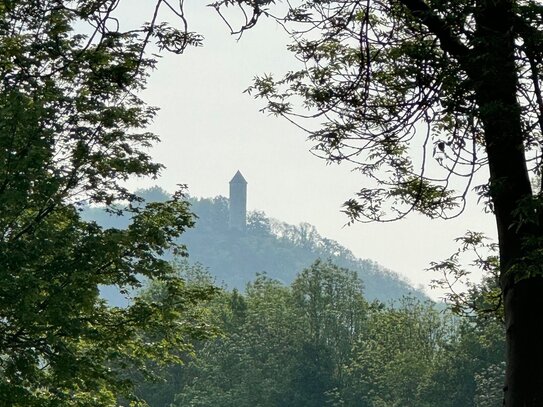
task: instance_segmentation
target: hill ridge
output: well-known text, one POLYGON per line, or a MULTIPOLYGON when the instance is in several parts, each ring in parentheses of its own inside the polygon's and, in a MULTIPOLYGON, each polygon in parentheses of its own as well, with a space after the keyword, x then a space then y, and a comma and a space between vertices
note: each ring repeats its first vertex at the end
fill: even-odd
MULTIPOLYGON (((355 256, 351 250, 334 240, 322 236, 314 225, 307 223, 294 225, 269 217, 263 211, 248 211, 246 228, 242 230, 230 227, 229 216, 229 203, 227 197, 201 198, 187 196, 191 206, 191 210, 196 216, 196 226, 186 231, 180 238, 180 242, 186 245, 189 254, 188 262, 202 264, 218 282, 230 289, 244 290, 247 284, 255 278, 258 273, 264 273, 288 286, 293 281, 297 274, 312 264, 317 259, 330 260, 338 266, 356 271, 364 286, 364 294, 367 299, 388 302, 394 301, 408 294, 422 300, 428 300, 428 296, 422 291, 411 286, 409 282, 397 273, 382 266, 370 259, 362 259, 355 256)), ((87 220, 93 220, 104 227, 125 228, 129 223, 129 218, 125 216, 113 216, 102 209, 93 207, 83 210, 83 217, 87 220)), ((136 191, 147 202, 164 201, 170 199, 170 194, 158 187, 136 191)), ((113 297, 114 290, 105 294, 113 297)))

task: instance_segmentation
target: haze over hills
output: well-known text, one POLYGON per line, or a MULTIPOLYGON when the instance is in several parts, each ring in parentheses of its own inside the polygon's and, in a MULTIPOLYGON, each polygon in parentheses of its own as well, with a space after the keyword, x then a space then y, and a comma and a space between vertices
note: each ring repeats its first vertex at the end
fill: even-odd
MULTIPOLYGON (((230 289, 244 290, 247 283, 255 278, 257 273, 265 273, 270 277, 287 285, 291 283, 298 273, 309 266, 317 259, 330 260, 337 265, 356 271, 363 282, 365 295, 368 300, 377 300, 388 302, 409 294, 424 300, 428 298, 423 292, 412 287, 395 272, 388 270, 371 260, 356 258, 351 251, 335 241, 321 236, 314 226, 306 223, 292 225, 267 217, 263 212, 251 211, 240 217, 239 213, 232 215, 228 198, 221 196, 213 198, 188 198, 191 204, 191 209, 197 217, 196 226, 183 234, 180 240, 187 246, 190 263, 200 263, 207 268, 218 284, 223 285, 230 289)), ((127 226, 130 220, 125 217, 113 216, 98 208, 88 208, 84 214, 85 218, 94 220, 103 226, 122 228, 127 226)), ((156 187, 137 192, 148 202, 166 200, 171 197, 163 190, 156 187)), ((122 305, 114 289, 105 289, 102 294, 114 305, 122 305)))
POLYGON ((268 217, 262 212, 253 211, 248 213, 245 232, 229 227, 229 210, 228 199, 220 196, 212 199, 204 198, 191 198, 192 209, 198 217, 196 227, 186 232, 180 240, 187 245, 190 262, 199 262, 206 266, 219 282, 223 282, 230 288, 244 289, 245 285, 255 277, 255 273, 265 272, 269 276, 289 285, 298 273, 310 265, 318 258, 331 260, 334 264, 356 271, 363 282, 365 295, 368 300, 390 301, 409 294, 426 299, 425 295, 412 287, 395 273, 370 260, 356 258, 351 251, 335 241, 321 236, 314 226, 306 223, 291 225, 268 217))

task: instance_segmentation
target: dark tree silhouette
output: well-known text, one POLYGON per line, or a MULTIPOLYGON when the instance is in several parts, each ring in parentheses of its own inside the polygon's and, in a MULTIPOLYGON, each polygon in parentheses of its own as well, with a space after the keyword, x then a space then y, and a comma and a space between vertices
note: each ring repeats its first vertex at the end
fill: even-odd
POLYGON ((507 343, 506 406, 538 406, 543 404, 543 333, 540 328, 543 309, 542 226, 541 185, 534 185, 542 164, 543 97, 540 87, 543 53, 542 19, 543 7, 537 1, 521 0, 362 0, 307 0, 289 8, 285 16, 273 16, 272 2, 238 1, 225 0, 214 4, 221 15, 231 4, 243 8, 247 17, 238 34, 253 26, 261 16, 274 17, 290 33, 293 42, 290 48, 304 67, 278 80, 266 75, 257 79, 249 91, 268 100, 267 110, 304 126, 303 118, 321 120, 320 129, 308 131, 315 142, 315 152, 330 161, 354 163, 369 179, 367 186, 346 203, 345 211, 356 221, 382 221, 400 218, 414 210, 432 217, 454 217, 461 213, 468 193, 481 170, 489 175, 489 181, 475 187, 495 216, 499 235, 500 282, 505 308, 507 343))

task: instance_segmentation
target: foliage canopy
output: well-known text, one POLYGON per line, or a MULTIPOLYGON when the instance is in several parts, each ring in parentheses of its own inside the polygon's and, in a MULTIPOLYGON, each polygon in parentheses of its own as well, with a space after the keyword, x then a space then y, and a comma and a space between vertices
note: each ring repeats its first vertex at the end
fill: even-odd
POLYGON ((191 350, 190 339, 210 336, 213 331, 188 312, 188 304, 207 299, 212 291, 189 291, 181 279, 171 275, 171 266, 159 256, 169 249, 183 255, 184 248, 174 243, 175 238, 194 223, 187 203, 179 193, 168 202, 141 205, 122 183, 132 176, 157 176, 162 167, 150 158, 147 149, 158 138, 145 130, 156 111, 137 97, 156 61, 145 52, 150 42, 155 40, 159 48, 180 52, 188 45, 197 44, 200 39, 183 28, 175 29, 159 21, 158 12, 167 2, 158 1, 150 22, 131 30, 122 30, 114 13, 120 1, 44 1, 0 1, 0 275, 0 404, 14 406, 74 406, 117 405, 120 396, 135 400, 125 369, 146 367, 143 361, 148 359, 166 362, 176 360, 178 352, 191 350), (131 307, 122 309, 109 307, 99 298, 98 285, 115 285, 124 290, 140 286, 142 278, 163 279, 166 288, 160 298, 135 298, 131 307), (107 229, 81 219, 79 207, 82 203, 107 205, 114 212, 119 201, 127 204, 133 220, 127 230, 107 229))
POLYGON ((346 210, 356 220, 385 220, 404 216, 414 209, 435 218, 455 216, 463 207, 468 192, 474 185, 483 196, 489 195, 488 184, 473 185, 473 181, 485 181, 474 176, 488 164, 484 123, 486 114, 494 108, 481 106, 479 82, 489 76, 481 62, 490 51, 482 49, 495 42, 481 27, 484 12, 506 12, 511 35, 516 39, 511 63, 517 64, 516 109, 528 168, 535 184, 541 172, 541 122, 539 114, 542 102, 538 81, 541 61, 539 3, 532 1, 503 1, 493 7, 486 2, 385 0, 357 1, 342 0, 338 1, 305 1, 289 6, 285 15, 274 15, 273 2, 219 2, 214 5, 220 13, 234 3, 251 10, 250 17, 236 32, 241 32, 252 27, 252 22, 263 16, 275 18, 289 33, 293 41, 289 48, 301 65, 301 69, 289 72, 280 80, 268 75, 257 77, 248 92, 268 101, 265 111, 285 117, 307 130, 311 139, 315 141, 314 152, 327 160, 353 162, 359 171, 373 180, 373 186, 359 190, 358 199, 347 201, 346 210), (315 121, 322 123, 315 129, 315 121))
POLYGON ((209 303, 210 316, 223 331, 221 338, 201 343, 192 362, 169 370, 166 374, 168 385, 141 386, 141 393, 152 407, 173 406, 274 406, 287 405, 295 407, 340 406, 400 406, 443 407, 491 406, 500 396, 499 380, 503 379, 503 327, 494 320, 470 321, 453 317, 451 313, 437 311, 434 304, 407 297, 387 305, 378 302, 368 303, 361 290, 361 283, 355 273, 320 259, 301 272, 290 286, 285 286, 262 274, 248 285, 245 293, 224 291, 209 303))

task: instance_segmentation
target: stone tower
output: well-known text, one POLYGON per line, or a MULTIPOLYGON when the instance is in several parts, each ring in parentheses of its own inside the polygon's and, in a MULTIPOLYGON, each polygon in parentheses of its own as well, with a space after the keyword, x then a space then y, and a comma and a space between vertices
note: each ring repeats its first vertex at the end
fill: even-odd
POLYGON ((238 170, 230 182, 229 193, 229 222, 230 228, 245 231, 246 227, 246 213, 247 191, 247 182, 244 178, 239 170, 238 170))

